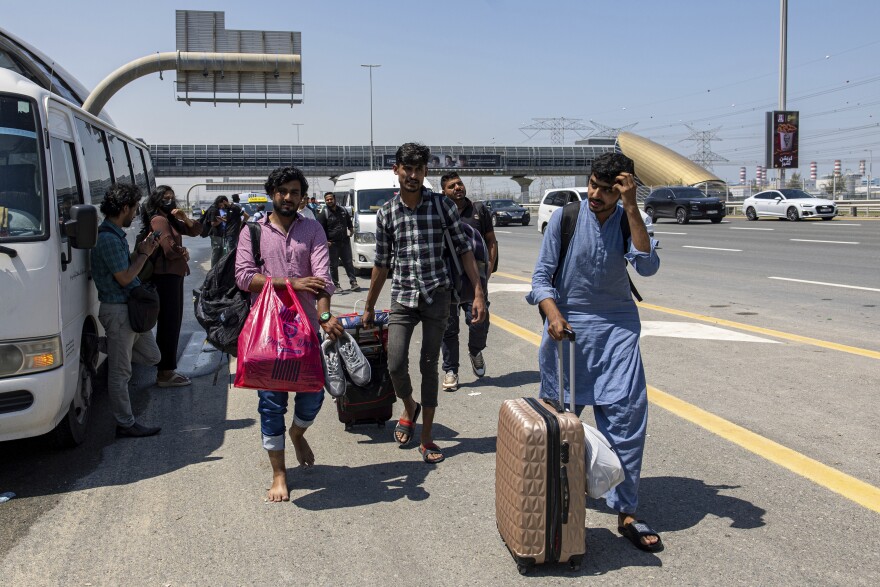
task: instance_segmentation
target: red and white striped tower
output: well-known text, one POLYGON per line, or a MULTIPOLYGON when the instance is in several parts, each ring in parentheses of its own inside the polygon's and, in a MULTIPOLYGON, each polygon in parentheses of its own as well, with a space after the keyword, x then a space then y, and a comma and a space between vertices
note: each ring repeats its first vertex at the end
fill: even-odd
POLYGON ((859 163, 859 173, 861 176, 865 176, 866 166, 866 161, 864 160, 860 160, 859 163))
POLYGON ((758 185, 762 184, 763 177, 762 172, 762 166, 757 164, 756 169, 755 178, 758 185))
POLYGON ((834 163, 833 172, 835 176, 840 176, 841 172, 841 160, 835 160, 834 163))
POLYGON ((746 179, 747 175, 746 167, 742 166, 744 167, 740 167, 739 177, 740 181, 740 184, 743 185, 746 183, 746 179))
POLYGON ((810 163, 810 178, 813 182, 817 180, 817 161, 816 163, 815 161, 810 163))

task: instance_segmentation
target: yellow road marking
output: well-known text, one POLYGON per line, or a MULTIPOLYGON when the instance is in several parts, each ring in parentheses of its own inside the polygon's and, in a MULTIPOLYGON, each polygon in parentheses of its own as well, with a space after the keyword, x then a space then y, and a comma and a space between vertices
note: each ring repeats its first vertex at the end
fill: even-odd
POLYGON ((531 278, 525 278, 521 276, 516 275, 503 272, 495 272, 491 275, 505 278, 517 280, 526 282, 531 283, 531 278))
MULTIPOLYGON (((650 402, 731 442, 751 452, 785 468, 866 508, 880 513, 880 489, 828 466, 691 404, 653 387, 648 385, 648 397, 650 402)), ((493 314, 489 314, 491 323, 539 347, 541 340, 541 336, 493 314)))
MULTIPOLYGON (((745 331, 761 334, 799 343, 811 345, 874 359, 880 359, 880 351, 860 348, 780 331, 746 324, 733 321, 655 305, 642 302, 638 302, 639 307, 660 312, 745 331)), ((512 274, 495 271, 494 276, 527 282, 531 282, 531 278, 526 278, 512 274)))

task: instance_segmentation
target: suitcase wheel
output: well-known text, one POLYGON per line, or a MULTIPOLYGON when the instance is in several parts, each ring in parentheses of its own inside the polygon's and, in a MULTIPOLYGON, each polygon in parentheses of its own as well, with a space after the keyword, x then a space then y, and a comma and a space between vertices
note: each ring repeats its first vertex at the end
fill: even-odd
POLYGON ((351 423, 345 423, 345 430, 347 431, 353 428, 353 424, 351 423))
POLYGON ((572 562, 573 563, 569 563, 569 567, 570 571, 575 572, 577 572, 581 570, 581 564, 572 562))
POLYGON ((526 575, 533 569, 532 565, 525 564, 521 563, 517 563, 517 568, 518 572, 522 575, 526 575))

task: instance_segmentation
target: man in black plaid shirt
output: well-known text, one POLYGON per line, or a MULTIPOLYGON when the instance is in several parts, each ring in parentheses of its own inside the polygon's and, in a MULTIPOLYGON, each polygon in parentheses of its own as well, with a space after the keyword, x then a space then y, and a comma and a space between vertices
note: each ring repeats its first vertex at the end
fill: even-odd
POLYGON ((428 148, 418 143, 406 143, 397 150, 394 170, 400 182, 400 192, 383 205, 377 214, 376 254, 363 320, 365 326, 370 327, 374 321, 375 304, 387 278, 393 258, 394 268, 388 338, 388 368, 397 396, 403 401, 404 411, 394 431, 395 437, 400 446, 408 444, 414 435, 416 422, 423 408, 424 413, 419 450, 425 462, 431 464, 440 462, 445 458, 440 449, 433 441, 432 428, 439 390, 439 357, 441 341, 446 327, 452 292, 444 258, 444 239, 441 215, 463 268, 472 283, 476 285, 473 306, 473 323, 479 323, 486 319, 485 293, 482 288, 475 259, 469 241, 460 227, 460 220, 455 204, 442 195, 423 188, 430 152, 428 148), (421 382, 421 405, 412 398, 413 389, 409 373, 409 347, 414 329, 420 321, 423 333, 420 362, 421 382))

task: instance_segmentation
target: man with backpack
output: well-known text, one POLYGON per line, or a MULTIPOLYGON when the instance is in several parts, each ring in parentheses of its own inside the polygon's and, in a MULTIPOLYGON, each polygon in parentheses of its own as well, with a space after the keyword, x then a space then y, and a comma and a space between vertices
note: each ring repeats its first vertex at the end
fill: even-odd
MULTIPOLYGON (((468 345, 469 357, 474 373, 479 379, 486 374, 486 366, 482 352, 486 347, 489 324, 489 318, 477 324, 472 321, 472 301, 466 301, 455 298, 451 301, 449 318, 442 342, 443 371, 444 375, 442 386, 445 391, 453 392, 459 388, 459 336, 460 310, 464 311, 465 323, 468 328, 468 345)), ((498 247, 490 211, 481 203, 474 204, 467 197, 466 187, 457 172, 449 172, 441 177, 440 182, 443 194, 455 204, 462 222, 473 228, 484 242, 478 244, 486 247, 488 251, 488 262, 485 267, 485 273, 487 280, 493 270, 498 253, 498 247)), ((487 314, 490 303, 486 300, 487 314)))
MULTIPOLYGON (((649 237, 637 205, 633 162, 623 154, 605 153, 593 161, 586 200, 568 205, 554 212, 546 229, 527 301, 539 306, 546 319, 539 355, 541 378, 541 397, 556 399, 559 390, 558 344, 566 335, 566 331, 573 331, 576 357, 575 372, 575 406, 578 416, 587 404, 593 406, 597 427, 608 440, 625 469, 624 480, 605 495, 607 505, 618 513, 618 531, 640 549, 655 552, 663 548, 659 534, 635 516, 647 421, 647 388, 639 347, 640 321, 626 270, 628 261, 642 277, 655 274, 659 267, 655 241, 649 237)), ((558 398, 568 406, 567 398, 558 398)))
POLYGON ((424 407, 424 414, 419 450, 425 463, 436 464, 445 459, 442 450, 433 442, 432 429, 439 389, 438 363, 441 342, 448 318, 453 281, 446 264, 447 257, 456 256, 474 287, 472 322, 479 323, 486 319, 485 293, 470 243, 463 230, 455 205, 441 194, 435 194, 423 186, 431 150, 419 143, 406 143, 397 150, 393 170, 399 179, 400 191, 386 202, 377 213, 376 254, 363 319, 365 327, 372 327, 375 316, 375 304, 388 276, 393 257, 394 261, 388 334, 388 368, 396 394, 404 403, 404 411, 394 431, 395 440, 402 448, 414 438, 417 418, 424 407), (420 322, 422 326, 422 341, 420 353, 421 405, 413 399, 413 388, 409 373, 409 348, 414 330, 420 322))
MULTIPOLYGON (((261 254, 261 263, 255 259, 250 230, 242 231, 236 251, 235 280, 240 289, 251 292, 254 301, 269 279, 276 290, 286 290, 288 283, 294 288, 315 331, 321 329, 332 341, 344 333, 342 326, 330 312, 330 298, 334 290, 329 271, 329 258, 326 238, 319 224, 306 219, 297 211, 307 193, 308 182, 300 170, 290 167, 274 169, 265 183, 266 193, 273 201, 273 213, 258 223, 260 251, 272 254, 261 254)), ((294 414, 289 433, 299 465, 309 467, 315 463, 315 457, 304 435, 315 419, 323 403, 324 391, 289 393, 262 390, 258 392, 263 447, 267 450, 273 473, 272 485, 266 496, 267 502, 289 501, 285 459, 285 416, 290 395, 294 396, 294 414)))
POLYGON ((353 292, 361 291, 357 280, 353 262, 350 238, 353 233, 353 224, 351 216, 345 208, 336 204, 335 196, 333 192, 324 193, 325 206, 321 212, 317 214, 317 220, 323 227, 328 240, 331 266, 331 275, 336 289, 340 291, 339 274, 338 266, 341 260, 353 292))
POLYGON ((229 204, 228 198, 224 194, 216 197, 214 202, 204 214, 201 237, 210 237, 212 250, 210 267, 214 267, 223 255, 228 252, 227 241, 227 224, 229 204))

